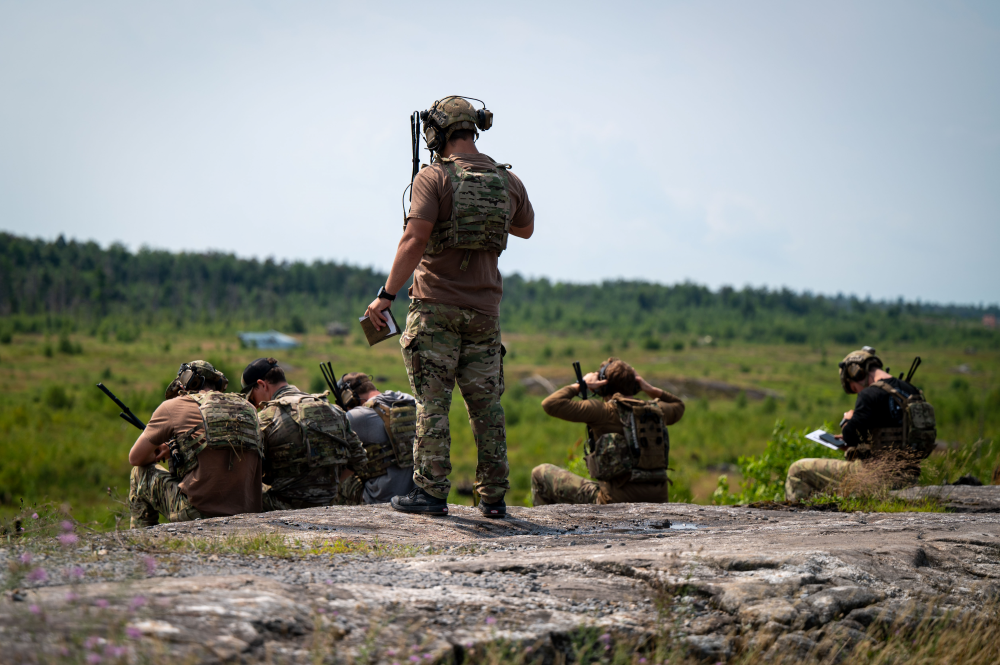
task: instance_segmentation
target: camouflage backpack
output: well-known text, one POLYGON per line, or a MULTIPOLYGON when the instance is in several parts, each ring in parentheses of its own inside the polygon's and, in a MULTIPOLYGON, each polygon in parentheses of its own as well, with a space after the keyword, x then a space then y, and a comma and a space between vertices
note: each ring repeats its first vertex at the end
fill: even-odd
POLYGON ((472 249, 501 253, 506 249, 511 220, 510 198, 508 188, 508 170, 511 165, 494 163, 494 168, 464 168, 453 159, 439 157, 435 160, 442 165, 448 174, 453 190, 453 206, 451 219, 436 223, 425 251, 426 255, 434 255, 450 248, 463 248, 467 250, 460 268, 466 271, 472 249))
POLYGON ((656 403, 627 397, 617 394, 607 402, 616 408, 624 433, 606 433, 597 438, 590 453, 585 458, 588 470, 593 478, 604 481, 620 478, 628 474, 630 479, 654 482, 666 481, 667 460, 669 453, 669 437, 663 421, 662 409, 656 403))
POLYGON ((402 468, 413 467, 413 445, 416 429, 416 402, 411 396, 400 393, 401 397, 396 398, 384 393, 369 400, 363 406, 373 409, 383 422, 388 439, 386 443, 363 443, 368 460, 363 470, 358 471, 358 475, 365 480, 383 475, 386 471, 389 464, 393 463, 402 468))
POLYGON ((256 410, 240 394, 212 392, 186 394, 198 404, 202 417, 202 423, 167 443, 171 453, 169 465, 171 474, 181 480, 198 466, 198 454, 207 448, 232 450, 238 452, 253 452, 263 457, 263 449, 256 410))
POLYGON ((920 460, 928 457, 935 448, 936 440, 936 422, 933 406, 926 401, 921 391, 909 394, 895 388, 885 380, 874 382, 871 386, 880 388, 889 394, 892 400, 892 408, 901 415, 902 426, 872 429, 872 449, 875 451, 887 449, 907 452, 916 455, 920 460))
POLYGON ((348 441, 349 424, 343 410, 327 401, 327 393, 311 394, 300 392, 292 392, 264 404, 261 418, 267 445, 267 470, 272 479, 294 477, 303 475, 314 469, 346 464, 349 446, 348 441))

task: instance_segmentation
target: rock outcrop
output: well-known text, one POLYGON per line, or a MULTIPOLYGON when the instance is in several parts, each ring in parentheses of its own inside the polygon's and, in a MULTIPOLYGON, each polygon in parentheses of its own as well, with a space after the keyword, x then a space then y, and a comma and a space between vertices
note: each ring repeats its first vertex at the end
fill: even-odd
POLYGON ((463 661, 488 648, 530 649, 548 662, 564 662, 581 634, 606 643, 664 638, 693 657, 716 663, 748 649, 783 654, 829 654, 873 638, 871 627, 921 613, 983 609, 1000 596, 1000 516, 994 513, 851 514, 722 506, 624 504, 620 505, 511 508, 506 520, 486 520, 472 507, 453 506, 448 518, 413 517, 381 506, 300 510, 163 525, 144 531, 90 536, 68 548, 55 544, 29 554, 14 543, 0 550, 8 593, 0 605, 0 637, 7 661, 96 655, 108 663, 140 652, 185 662, 362 660, 369 662, 463 661))

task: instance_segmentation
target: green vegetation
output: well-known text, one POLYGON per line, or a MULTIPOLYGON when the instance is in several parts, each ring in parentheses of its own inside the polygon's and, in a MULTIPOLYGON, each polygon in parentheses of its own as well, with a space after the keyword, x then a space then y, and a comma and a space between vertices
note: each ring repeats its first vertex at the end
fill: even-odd
MULTIPOLYGON (((556 284, 514 276, 506 278, 503 317, 507 389, 504 398, 511 468, 509 504, 529 503, 531 467, 543 462, 566 465, 582 475, 582 426, 551 419, 539 408, 543 395, 521 383, 536 373, 561 386, 574 381, 570 362, 576 358, 589 370, 613 353, 626 359, 650 382, 686 396, 686 415, 671 431, 672 500, 710 502, 722 474, 733 491, 746 481, 744 501, 772 500, 788 463, 798 457, 827 454, 797 434, 838 419, 854 404, 838 383, 836 361, 864 342, 878 348, 887 365, 899 373, 918 354, 924 361, 915 379, 937 410, 939 437, 949 449, 924 463, 922 483, 950 481, 970 472, 988 483, 1000 456, 1000 334, 979 324, 984 308, 874 303, 754 290, 712 292, 695 285, 662 286, 621 282, 585 286, 556 284)), ((274 353, 289 369, 290 382, 317 391, 323 388, 318 362, 331 360, 337 372, 366 371, 385 389, 409 390, 396 339, 369 349, 356 325, 346 337, 327 337, 322 326, 333 319, 352 321, 382 281, 382 274, 343 266, 263 263, 222 255, 176 254, 65 242, 45 243, 0 234, 0 359, 5 378, 0 393, 0 516, 16 514, 22 498, 30 505, 47 501, 71 504, 75 517, 113 527, 123 507, 109 499, 109 489, 125 495, 128 483, 127 453, 137 434, 93 385, 102 380, 146 421, 181 362, 204 357, 237 382, 242 367, 263 352, 241 347, 235 333, 252 327, 297 330, 301 348, 274 353)), ((474 480, 476 453, 461 396, 456 392, 452 413, 453 502, 470 502, 453 489, 474 480)))

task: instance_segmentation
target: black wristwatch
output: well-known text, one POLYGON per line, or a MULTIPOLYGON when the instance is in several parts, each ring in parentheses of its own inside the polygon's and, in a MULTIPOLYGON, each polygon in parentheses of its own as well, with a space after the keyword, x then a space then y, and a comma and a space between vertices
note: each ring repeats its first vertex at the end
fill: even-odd
POLYGON ((391 301, 395 301, 396 295, 387 292, 383 285, 379 290, 376 297, 379 299, 385 299, 391 301))

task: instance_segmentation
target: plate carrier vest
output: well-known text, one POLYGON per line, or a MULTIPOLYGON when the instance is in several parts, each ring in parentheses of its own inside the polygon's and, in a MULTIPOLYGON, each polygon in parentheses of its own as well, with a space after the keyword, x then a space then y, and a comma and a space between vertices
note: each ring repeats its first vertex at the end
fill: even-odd
POLYGON ((179 481, 198 467, 198 455, 207 448, 232 450, 241 453, 251 451, 263 457, 264 453, 256 410, 250 403, 239 394, 212 391, 201 393, 184 394, 197 403, 202 416, 202 423, 168 442, 171 453, 169 465, 170 471, 179 481))
POLYGON ((607 481, 624 478, 639 482, 666 482, 667 461, 669 453, 669 435, 663 421, 663 414, 657 403, 616 395, 607 402, 615 407, 622 424, 624 433, 605 433, 594 441, 591 435, 591 452, 584 457, 590 475, 596 480, 607 481))
POLYGON ((392 401, 383 394, 369 400, 363 406, 373 409, 382 420, 388 438, 388 442, 378 443, 363 442, 368 461, 362 470, 358 470, 358 475, 363 481, 386 474, 389 464, 393 463, 402 468, 414 467, 413 446, 416 429, 416 401, 410 396, 392 401))
POLYGON ((268 453, 267 464, 271 478, 290 478, 303 475, 315 469, 347 464, 349 445, 347 441, 349 426, 345 413, 338 407, 327 400, 328 393, 314 394, 293 392, 266 403, 264 407, 276 405, 279 411, 274 420, 274 429, 268 433, 268 453))
POLYGON ((464 168, 453 159, 437 157, 436 161, 441 164, 447 173, 453 189, 453 206, 451 219, 436 222, 425 251, 426 255, 434 255, 450 248, 463 248, 467 251, 460 267, 463 271, 467 269, 472 250, 490 251, 499 254, 506 248, 512 215, 508 185, 508 174, 509 164, 498 164, 489 157, 495 168, 464 168))
POLYGON ((926 458, 933 452, 936 442, 936 421, 933 407, 925 399, 921 390, 911 395, 907 395, 884 380, 870 384, 887 392, 902 412, 902 426, 871 429, 872 451, 889 450, 905 451, 910 454, 914 454, 920 459, 926 458))

